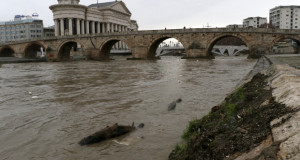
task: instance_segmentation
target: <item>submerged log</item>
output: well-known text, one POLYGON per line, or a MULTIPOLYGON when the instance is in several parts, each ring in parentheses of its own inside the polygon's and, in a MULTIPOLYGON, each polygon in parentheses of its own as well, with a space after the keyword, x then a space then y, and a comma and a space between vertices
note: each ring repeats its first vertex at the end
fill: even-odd
POLYGON ((135 128, 134 125, 130 126, 124 126, 116 124, 114 126, 108 127, 89 136, 82 139, 79 143, 81 146, 86 145, 98 143, 100 142, 108 139, 117 137, 123 135, 132 131, 136 129, 135 128))

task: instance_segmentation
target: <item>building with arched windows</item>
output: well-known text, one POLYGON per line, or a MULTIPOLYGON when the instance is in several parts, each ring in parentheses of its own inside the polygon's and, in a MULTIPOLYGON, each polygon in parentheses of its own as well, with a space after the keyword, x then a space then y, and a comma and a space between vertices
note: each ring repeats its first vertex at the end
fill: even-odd
POLYGON ((80 0, 58 0, 58 3, 49 7, 52 11, 55 24, 55 36, 73 35, 92 34, 97 34, 109 32, 125 32, 129 30, 138 30, 138 26, 136 21, 131 20, 131 13, 123 1, 116 1, 101 3, 97 3, 87 6, 79 4, 80 0))

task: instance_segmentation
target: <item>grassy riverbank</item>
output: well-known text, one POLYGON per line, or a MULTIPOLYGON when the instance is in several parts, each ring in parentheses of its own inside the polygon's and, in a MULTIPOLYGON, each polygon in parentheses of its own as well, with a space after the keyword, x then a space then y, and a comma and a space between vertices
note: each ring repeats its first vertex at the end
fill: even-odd
MULTIPOLYGON (((275 102, 272 96, 272 90, 268 83, 267 79, 268 77, 260 73, 255 75, 252 80, 236 90, 236 91, 225 99, 221 105, 213 107, 210 113, 201 119, 196 119, 190 122, 190 123, 182 136, 184 143, 175 147, 175 148, 169 156, 169 160, 176 160, 189 159, 193 160, 212 159, 233 159, 250 150, 260 145, 271 133, 272 126, 270 126, 270 122, 289 113, 295 112, 293 110, 286 107, 282 104, 275 102)), ((276 149, 279 147, 275 147, 272 149, 276 149)))

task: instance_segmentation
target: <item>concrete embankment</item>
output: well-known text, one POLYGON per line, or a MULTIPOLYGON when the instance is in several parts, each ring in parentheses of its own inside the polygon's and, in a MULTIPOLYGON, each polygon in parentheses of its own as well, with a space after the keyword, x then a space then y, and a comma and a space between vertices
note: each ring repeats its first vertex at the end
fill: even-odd
POLYGON ((272 56, 268 56, 259 60, 255 68, 247 77, 242 84, 219 105, 212 108, 211 112, 206 116, 199 120, 192 120, 183 135, 184 142, 176 147, 169 156, 169 159, 233 159, 239 160, 270 159, 291 159, 296 160, 300 159, 300 70, 295 67, 300 66, 300 61, 295 61, 295 57, 287 56, 280 57, 272 56), (265 69, 268 65, 267 62, 271 62, 272 66, 265 69), (263 68, 264 70, 259 73, 255 73, 263 68), (254 76, 253 78, 248 78, 254 76))
POLYGON ((267 75, 269 84, 272 89, 272 95, 276 102, 283 104, 288 108, 293 110, 294 112, 289 113, 277 118, 270 122, 271 131, 271 135, 257 147, 235 159, 237 160, 250 159, 271 159, 269 158, 285 160, 289 159, 298 160, 300 159, 300 70, 290 66, 291 65, 279 63, 279 65, 276 58, 272 58, 273 65, 268 69, 263 71, 263 74, 267 75))

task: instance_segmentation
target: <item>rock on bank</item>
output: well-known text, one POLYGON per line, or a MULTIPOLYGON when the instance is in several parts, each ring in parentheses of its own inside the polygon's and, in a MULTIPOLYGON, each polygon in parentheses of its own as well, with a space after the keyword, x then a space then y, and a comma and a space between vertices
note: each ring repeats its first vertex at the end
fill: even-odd
POLYGON ((208 159, 239 159, 243 160, 248 159, 300 159, 300 114, 299 110, 300 94, 300 70, 295 69, 286 65, 275 65, 255 76, 250 82, 246 83, 225 99, 221 105, 213 107, 212 111, 206 116, 199 120, 193 120, 187 128, 182 137, 186 142, 175 147, 168 159, 191 159, 195 160, 208 159))

